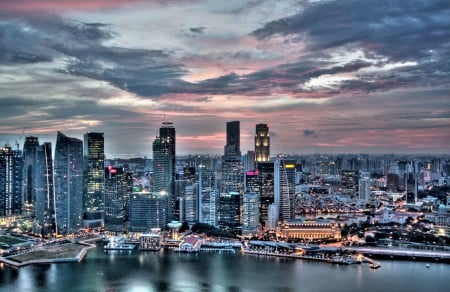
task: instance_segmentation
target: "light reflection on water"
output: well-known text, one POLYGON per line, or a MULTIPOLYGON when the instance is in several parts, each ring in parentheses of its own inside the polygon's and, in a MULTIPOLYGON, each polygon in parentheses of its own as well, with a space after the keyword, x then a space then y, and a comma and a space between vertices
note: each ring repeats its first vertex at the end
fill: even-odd
POLYGON ((374 271, 364 264, 344 266, 290 259, 244 256, 240 254, 216 254, 212 253, 188 254, 178 254, 171 252, 103 252, 100 246, 96 249, 91 251, 81 263, 66 263, 25 267, 18 269, 0 265, 0 291, 144 291, 234 291, 384 291, 446 291, 450 284, 450 265, 433 263, 428 270, 424 262, 382 261, 382 267, 374 271))

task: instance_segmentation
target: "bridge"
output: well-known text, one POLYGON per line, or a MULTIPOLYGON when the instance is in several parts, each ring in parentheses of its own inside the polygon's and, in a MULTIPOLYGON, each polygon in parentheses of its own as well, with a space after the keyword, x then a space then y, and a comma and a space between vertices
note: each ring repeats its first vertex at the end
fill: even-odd
POLYGON ((396 258, 402 258, 410 260, 422 259, 423 260, 431 260, 443 262, 450 262, 450 252, 446 251, 428 250, 416 250, 406 249, 384 248, 380 248, 372 247, 374 248, 360 247, 346 247, 345 249, 366 255, 370 257, 396 258))

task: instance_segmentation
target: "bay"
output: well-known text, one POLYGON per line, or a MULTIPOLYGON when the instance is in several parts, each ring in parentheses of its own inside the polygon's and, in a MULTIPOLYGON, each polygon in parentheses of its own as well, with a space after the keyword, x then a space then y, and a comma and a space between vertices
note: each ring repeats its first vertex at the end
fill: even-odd
POLYGON ((187 254, 168 251, 154 252, 124 252, 116 251, 104 252, 100 244, 94 249, 90 250, 87 256, 79 263, 64 263, 26 266, 18 269, 2 264, 0 268, 0 291, 154 291, 225 291, 229 292, 250 291, 405 291, 447 291, 450 286, 450 265, 443 263, 432 263, 428 269, 425 262, 413 261, 381 261, 381 269, 371 270, 367 264, 339 265, 295 259, 280 258, 226 253, 209 253, 187 254))

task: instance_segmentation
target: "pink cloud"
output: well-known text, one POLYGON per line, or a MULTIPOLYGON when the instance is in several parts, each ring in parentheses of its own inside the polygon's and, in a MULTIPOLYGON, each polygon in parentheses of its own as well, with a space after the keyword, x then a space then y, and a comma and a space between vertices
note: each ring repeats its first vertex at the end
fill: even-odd
POLYGON ((142 0, 79 0, 75 1, 67 0, 42 0, 38 1, 32 0, 17 0, 13 1, 0 1, 0 11, 27 12, 43 12, 62 11, 85 10, 94 10, 116 8, 122 6, 131 5, 135 3, 149 2, 142 0))

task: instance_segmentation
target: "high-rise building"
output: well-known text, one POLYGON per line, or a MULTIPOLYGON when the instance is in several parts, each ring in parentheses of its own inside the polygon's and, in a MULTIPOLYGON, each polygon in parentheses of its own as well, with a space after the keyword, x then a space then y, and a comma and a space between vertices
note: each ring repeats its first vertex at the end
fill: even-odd
POLYGON ((274 203, 274 162, 259 162, 257 168, 258 172, 259 186, 259 192, 260 196, 259 203, 260 204, 259 209, 259 218, 260 224, 266 227, 268 226, 267 220, 269 219, 269 206, 274 203))
POLYGON ((256 126, 255 143, 255 160, 258 162, 268 162, 270 157, 270 141, 269 128, 267 124, 257 124, 256 126))
POLYGON ((295 178, 295 163, 280 158, 275 161, 274 166, 274 202, 279 208, 279 221, 288 220, 293 218, 293 200, 295 189, 293 181, 295 178))
POLYGON ((23 161, 24 165, 23 180, 23 187, 24 209, 24 214, 33 217, 34 215, 34 203, 36 199, 35 188, 33 184, 35 179, 34 174, 35 170, 34 170, 36 158, 36 149, 39 145, 38 138, 36 137, 30 136, 25 138, 23 149, 23 161))
POLYGON ((105 168, 105 229, 111 231, 122 231, 124 222, 126 218, 126 197, 130 198, 132 187, 132 181, 128 179, 129 177, 128 173, 122 168, 118 168, 110 166, 105 168))
POLYGON ((238 121, 227 122, 226 133, 226 144, 224 148, 224 155, 222 161, 222 177, 219 200, 219 225, 224 228, 231 228, 240 232, 240 210, 242 203, 242 198, 244 191, 244 173, 243 164, 241 160, 240 141, 240 122, 238 121))
POLYGON ((226 144, 224 148, 225 156, 241 156, 240 145, 240 122, 238 121, 230 121, 232 122, 227 122, 226 127, 226 144))
POLYGON ((0 148, 0 216, 9 216, 21 214, 23 206, 22 191, 23 167, 23 163, 21 151, 12 149, 9 145, 0 148))
POLYGON ((174 189, 176 176, 176 134, 174 125, 170 122, 163 122, 160 131, 159 136, 156 137, 153 143, 153 192, 164 194, 166 194, 168 198, 168 211, 167 213, 169 221, 180 219, 176 217, 176 206, 177 200, 174 189))
POLYGON ((167 229, 167 201, 168 199, 167 194, 161 193, 140 192, 131 194, 129 217, 130 227, 130 231, 135 232, 147 232, 153 228, 167 229))
POLYGON ((33 175, 32 173, 33 180, 31 183, 34 189, 34 199, 33 203, 34 207, 34 211, 33 232, 42 236, 46 236, 55 232, 55 202, 53 182, 53 168, 52 149, 50 141, 39 146, 35 146, 35 159, 33 165, 33 175))
POLYGON ((84 134, 84 145, 83 149, 84 163, 84 187, 85 185, 83 204, 84 215, 83 222, 84 227, 96 228, 104 226, 105 198, 105 174, 104 161, 105 157, 104 150, 104 133, 89 132, 84 134))
POLYGON ((199 205, 198 192, 198 183, 192 183, 186 186, 185 185, 184 205, 185 209, 184 210, 184 220, 188 222, 188 223, 192 225, 198 222, 199 212, 199 208, 198 210, 199 205))
POLYGON ((217 200, 217 186, 215 176, 215 172, 204 167, 200 166, 198 169, 199 198, 199 222, 202 223, 208 224, 213 226, 217 226, 217 206, 218 208, 217 200))
POLYGON ((243 197, 243 201, 242 224, 242 235, 247 236, 251 236, 256 234, 259 226, 259 197, 258 193, 254 192, 246 192, 243 197))
POLYGON ((54 186, 56 209, 56 232, 59 234, 66 234, 74 232, 82 228, 83 208, 83 142, 79 139, 69 137, 58 131, 56 141, 54 165, 54 186))

